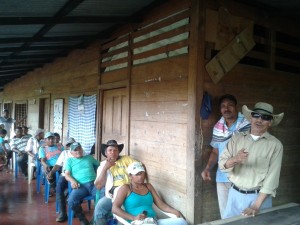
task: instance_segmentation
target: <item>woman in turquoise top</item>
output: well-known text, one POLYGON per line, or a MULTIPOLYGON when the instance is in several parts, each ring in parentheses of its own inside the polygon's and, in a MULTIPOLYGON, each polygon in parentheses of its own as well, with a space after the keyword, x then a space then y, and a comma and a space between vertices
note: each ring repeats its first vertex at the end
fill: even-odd
POLYGON ((153 186, 149 183, 144 183, 145 178, 146 174, 142 163, 138 162, 134 162, 128 166, 128 172, 131 182, 130 184, 125 185, 121 186, 113 203, 112 212, 117 215, 129 221, 130 222, 136 220, 143 220, 148 217, 156 218, 156 214, 152 207, 153 203, 161 210, 165 212, 171 213, 177 216, 177 218, 158 219, 157 222, 158 225, 187 225, 183 215, 177 210, 173 208, 164 202, 158 195, 153 186), (122 209, 122 205, 124 206, 124 210, 122 209))

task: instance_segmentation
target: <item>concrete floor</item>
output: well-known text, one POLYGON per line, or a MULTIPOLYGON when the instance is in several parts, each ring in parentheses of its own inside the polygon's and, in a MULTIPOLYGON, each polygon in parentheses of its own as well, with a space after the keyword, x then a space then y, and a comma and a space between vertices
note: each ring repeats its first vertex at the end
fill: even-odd
MULTIPOLYGON (((49 198, 49 203, 47 204, 44 203, 43 194, 43 186, 41 189, 41 193, 37 194, 36 189, 36 180, 33 180, 30 185, 20 172, 17 179, 14 178, 13 173, 6 173, 6 171, 0 171, 0 225, 44 225, 63 224, 67 224, 67 222, 61 223, 57 223, 55 219, 57 215, 55 211, 55 195, 49 198)), ((88 212, 87 204, 83 203, 82 205, 86 215, 88 219, 92 219, 93 209, 88 212)), ((78 219, 74 218, 73 221, 73 225, 80 225, 78 219)))

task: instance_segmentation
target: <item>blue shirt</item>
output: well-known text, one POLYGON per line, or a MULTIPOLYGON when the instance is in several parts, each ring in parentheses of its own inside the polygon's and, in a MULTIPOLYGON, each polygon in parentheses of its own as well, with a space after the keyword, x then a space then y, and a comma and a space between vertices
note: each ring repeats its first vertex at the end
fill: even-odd
POLYGON ((49 166, 53 166, 55 165, 57 160, 63 149, 61 149, 56 145, 52 145, 54 146, 41 146, 39 149, 39 158, 45 158, 46 160, 46 164, 49 166))

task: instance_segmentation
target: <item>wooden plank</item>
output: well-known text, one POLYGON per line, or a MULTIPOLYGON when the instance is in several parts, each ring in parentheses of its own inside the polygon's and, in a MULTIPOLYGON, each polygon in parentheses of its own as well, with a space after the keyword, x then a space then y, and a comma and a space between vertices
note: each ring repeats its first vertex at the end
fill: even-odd
POLYGON ((104 68, 117 65, 124 63, 127 63, 128 58, 126 55, 125 57, 111 60, 110 61, 102 62, 101 64, 101 68, 104 68))
POLYGON ((137 39, 136 38, 144 35, 149 33, 160 29, 164 27, 166 27, 174 23, 189 17, 190 13, 190 11, 186 10, 188 11, 184 11, 177 14, 168 18, 162 20, 153 24, 147 26, 137 31, 132 33, 132 35, 133 39, 137 39))
POLYGON ((184 40, 182 41, 181 41, 174 43, 163 46, 153 49, 137 54, 134 54, 133 56, 133 60, 137 60, 141 59, 146 58, 157 55, 164 53, 168 54, 168 52, 172 51, 188 46, 188 40, 184 40))
POLYGON ((139 48, 153 43, 158 42, 165 39, 171 38, 175 36, 179 35, 186 32, 189 32, 189 24, 187 24, 180 27, 178 27, 166 32, 158 34, 158 35, 151 37, 148 38, 134 43, 133 45, 133 49, 139 48))
POLYGON ((188 71, 187 63, 189 58, 186 55, 182 56, 174 57, 153 62, 145 64, 134 66, 132 69, 132 84, 137 84, 141 83, 143 84, 147 82, 152 80, 159 79, 159 77, 162 82, 169 82, 175 80, 182 80, 187 83, 188 71))
POLYGON ((128 35, 125 35, 125 36, 117 38, 116 39, 109 42, 105 44, 102 44, 101 47, 101 51, 103 51, 109 49, 109 48, 117 46, 117 45, 128 41, 128 35))
POLYGON ((103 72, 100 78, 101 80, 101 84, 110 83, 119 81, 126 80, 127 76, 127 70, 123 68, 124 69, 115 70, 113 71, 103 72))
POLYGON ((185 146, 186 142, 186 140, 185 136, 187 131, 186 124, 164 123, 157 122, 141 121, 131 121, 131 137, 137 139, 148 141, 154 140, 159 143, 180 143, 181 146, 185 146))
POLYGON ((101 58, 102 60, 108 57, 111 57, 119 54, 124 53, 129 51, 129 46, 125 46, 117 49, 114 49, 108 52, 103 52, 102 54, 102 58, 101 58))
POLYGON ((132 102, 131 105, 131 120, 142 121, 164 122, 175 123, 187 123, 187 117, 186 117, 188 105, 186 101, 161 102, 147 102, 141 101, 143 102, 132 102))
POLYGON ((163 101, 161 102, 174 101, 185 101, 187 98, 187 83, 180 80, 172 80, 174 81, 164 82, 154 82, 136 85, 132 85, 131 90, 132 94, 132 98, 131 101, 134 102, 138 101, 139 102, 143 101, 147 102, 152 101, 150 102, 157 101, 155 102, 163 101))

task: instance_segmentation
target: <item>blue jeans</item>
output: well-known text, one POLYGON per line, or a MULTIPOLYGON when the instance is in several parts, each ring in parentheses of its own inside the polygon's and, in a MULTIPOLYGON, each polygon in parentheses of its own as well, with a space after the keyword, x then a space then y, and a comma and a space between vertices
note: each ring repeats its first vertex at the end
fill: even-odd
POLYGON ((95 224, 99 224, 97 222, 97 220, 101 219, 105 219, 108 213, 111 212, 112 208, 112 199, 108 198, 104 196, 100 199, 99 200, 95 208, 94 212, 94 216, 95 224))
POLYGON ((88 196, 91 195, 95 198, 96 194, 96 189, 93 181, 90 182, 79 185, 81 186, 77 189, 73 189, 69 196, 68 201, 68 206, 73 210, 78 206, 80 206, 83 199, 83 198, 88 196))
POLYGON ((56 194, 63 195, 64 195, 64 192, 67 188, 68 190, 68 182, 65 178, 65 176, 60 175, 58 181, 58 183, 56 185, 56 194))

